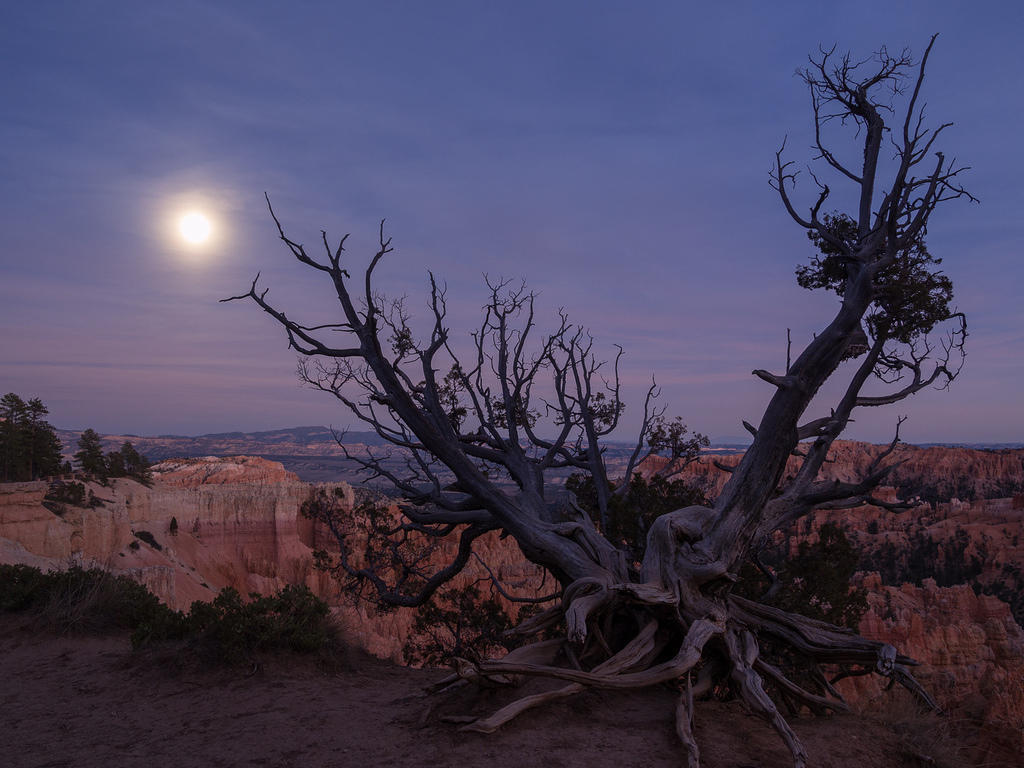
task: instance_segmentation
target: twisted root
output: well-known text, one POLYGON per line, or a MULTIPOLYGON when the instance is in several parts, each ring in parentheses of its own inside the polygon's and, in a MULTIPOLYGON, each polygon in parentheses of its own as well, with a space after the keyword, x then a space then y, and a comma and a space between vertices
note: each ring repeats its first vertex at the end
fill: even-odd
POLYGON ((594 688, 613 690, 636 689, 675 681, 683 688, 676 706, 675 726, 685 751, 688 768, 700 768, 700 750, 693 731, 694 701, 721 682, 730 683, 741 699, 776 731, 791 753, 795 768, 807 766, 807 752, 767 691, 768 681, 793 714, 805 706, 815 713, 849 710, 832 683, 841 676, 875 672, 903 685, 932 708, 935 704, 908 671, 915 662, 887 645, 865 639, 847 630, 732 596, 715 603, 707 615, 687 620, 684 615, 694 613, 674 593, 658 584, 609 584, 593 579, 568 587, 562 607, 537 615, 512 632, 518 635, 534 635, 553 625, 560 612, 567 617, 568 637, 537 642, 515 649, 503 659, 475 663, 459 658, 455 673, 439 682, 434 689, 465 683, 509 685, 521 676, 557 679, 570 683, 554 690, 522 697, 484 718, 448 718, 463 724, 460 730, 489 734, 528 710, 594 688), (778 667, 761 657, 759 640, 762 636, 780 642, 811 665, 810 683, 820 689, 816 692, 794 682, 778 667), (606 636, 608 627, 634 626, 624 637, 606 636), (820 664, 841 668, 841 673, 830 681, 820 664), (559 655, 569 659, 573 666, 558 666, 559 655), (597 657, 595 662, 582 669, 580 661, 597 657))

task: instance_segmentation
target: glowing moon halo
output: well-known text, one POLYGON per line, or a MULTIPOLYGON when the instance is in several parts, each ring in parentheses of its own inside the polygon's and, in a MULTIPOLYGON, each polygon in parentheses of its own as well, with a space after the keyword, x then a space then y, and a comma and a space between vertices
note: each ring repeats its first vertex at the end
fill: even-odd
POLYGON ((179 222, 179 232, 186 241, 193 244, 200 244, 204 242, 209 238, 212 229, 211 224, 208 218, 202 214, 197 212, 190 212, 181 218, 179 222))

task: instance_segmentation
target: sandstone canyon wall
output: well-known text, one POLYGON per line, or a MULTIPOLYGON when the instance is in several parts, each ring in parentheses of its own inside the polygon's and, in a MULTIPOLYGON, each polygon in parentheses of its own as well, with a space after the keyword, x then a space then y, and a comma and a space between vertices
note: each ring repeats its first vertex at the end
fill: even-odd
MULTIPOLYGON (((927 502, 1003 498, 1024 492, 1024 449, 983 450, 955 447, 919 447, 900 443, 887 461, 901 462, 887 479, 887 484, 895 488, 900 498, 920 497, 927 502)), ((835 441, 820 474, 820 479, 850 482, 859 479, 873 460, 887 447, 852 441, 835 441)), ((685 469, 678 477, 702 489, 712 498, 717 496, 730 475, 717 467, 716 463, 729 467, 737 465, 742 458, 742 453, 722 456, 705 455, 685 469)), ((786 472, 791 476, 798 470, 800 459, 794 457, 789 462, 786 472)), ((664 459, 653 457, 646 468, 648 472, 663 465, 664 459)))
POLYGON ((223 587, 231 586, 243 593, 263 592, 288 582, 307 583, 311 575, 308 553, 297 537, 296 511, 308 492, 308 487, 278 465, 261 459, 243 458, 160 464, 151 488, 127 479, 113 479, 109 486, 87 485, 103 504, 93 509, 68 505, 61 516, 42 505, 48 484, 41 482, 0 486, 0 549, 8 562, 97 565, 138 579, 174 608, 187 608, 194 599, 210 600, 223 587), (140 541, 136 533, 152 535, 159 548, 140 541), (177 522, 177 533, 172 533, 172 520, 177 522))
MULTIPOLYGON (((175 609, 187 609, 194 600, 212 600, 223 587, 269 595, 287 584, 303 584, 330 603, 350 638, 375 654, 400 662, 415 614, 408 610, 379 613, 371 604, 344 599, 338 582, 313 567, 313 547, 330 548, 332 539, 300 514, 300 507, 315 486, 301 481, 278 463, 255 457, 209 457, 165 461, 155 466, 152 488, 127 479, 114 479, 108 487, 90 483, 88 487, 104 504, 95 508, 67 506, 62 516, 43 505, 47 482, 0 484, 0 562, 25 564, 43 568, 58 568, 73 564, 101 567, 136 579, 175 609), (148 533, 158 546, 147 544, 148 533)), ((475 549, 505 585, 535 595, 541 581, 539 570, 524 561, 516 546, 492 533, 478 540, 475 549)), ((482 566, 472 560, 454 587, 489 578, 482 566)), ((353 508, 356 494, 346 483, 326 484, 341 491, 343 505, 353 508)), ((442 548, 437 554, 439 561, 453 553, 442 548)))

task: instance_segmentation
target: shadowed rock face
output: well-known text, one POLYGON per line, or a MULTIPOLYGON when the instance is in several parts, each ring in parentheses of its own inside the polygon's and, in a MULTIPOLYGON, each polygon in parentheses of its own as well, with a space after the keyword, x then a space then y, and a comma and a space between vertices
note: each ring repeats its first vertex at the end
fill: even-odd
MULTIPOLYGON (((369 604, 342 600, 338 584, 313 568, 312 548, 330 546, 331 538, 298 512, 314 486, 303 482, 277 462, 251 457, 206 458, 166 461, 156 466, 151 489, 124 478, 89 487, 105 504, 95 509, 70 508, 60 517, 42 505, 46 483, 0 484, 0 561, 55 568, 73 562, 103 566, 138 579, 174 608, 186 608, 195 599, 209 600, 223 587, 232 586, 242 592, 270 593, 289 583, 303 583, 333 604, 350 637, 378 656, 399 660, 413 620, 413 611, 399 610, 380 615, 369 604), (149 532, 161 548, 157 549, 135 535, 149 532)), ((944 706, 966 707, 975 715, 1019 727, 1024 724, 1024 636, 1005 603, 962 586, 940 588, 929 578, 920 586, 885 586, 875 574, 862 576, 871 605, 859 628, 866 637, 892 643, 924 664, 919 675, 944 706)), ((904 547, 916 526, 939 538, 953 536, 957 527, 967 531, 972 542, 986 542, 992 561, 1020 563, 1024 555, 1024 512, 1007 500, 925 506, 897 515, 876 508, 815 514, 788 543, 793 548, 803 538, 813 538, 824 521, 841 519, 859 547, 887 540, 904 547)), ((538 594, 540 575, 511 542, 492 535, 478 540, 476 549, 506 585, 522 594, 538 594)), ((996 471, 1016 472, 1013 455, 979 453, 968 466, 985 466, 994 487, 1000 487, 996 471)), ((880 690, 874 678, 860 678, 844 683, 856 698, 867 701, 880 690)), ((828 465, 829 471, 845 480, 868 457, 828 465)), ((945 462, 929 471, 953 472, 950 455, 961 449, 930 449, 945 462)), ((474 560, 457 586, 486 577, 486 572, 474 560)), ((355 492, 343 482, 326 486, 340 491, 343 504, 355 507, 355 492)), ((438 564, 451 557, 455 542, 447 542, 437 553, 438 564)))
MULTIPOLYGON (((1017 508, 1012 498, 922 505, 898 514, 872 506, 853 510, 816 512, 776 539, 786 549, 795 553, 801 541, 815 541, 822 524, 839 523, 867 562, 879 562, 879 553, 921 553, 921 542, 935 542, 938 557, 921 559, 914 565, 919 583, 885 584, 878 572, 859 573, 859 584, 866 588, 869 608, 857 628, 864 637, 892 644, 922 664, 914 673, 942 706, 985 723, 1024 750, 1024 633, 1006 602, 988 594, 978 594, 967 584, 938 585, 935 578, 957 573, 957 566, 967 564, 975 586, 988 591, 1009 585, 1007 571, 1024 568, 1024 509, 1017 508), (951 552, 959 555, 959 563, 947 562, 951 552)), ((872 676, 843 680, 840 689, 867 704, 882 692, 883 680, 872 676)), ((879 497, 895 499, 895 489, 880 489, 879 497)))
MULTIPOLYGON (((944 707, 983 723, 1002 734, 1015 734, 1018 749, 1024 748, 1024 632, 1011 615, 1007 604, 992 596, 978 595, 968 586, 938 587, 933 579, 925 579, 922 587, 906 584, 898 587, 882 585, 877 573, 863 575, 861 582, 868 591, 869 609, 860 622, 859 631, 865 637, 891 643, 922 664, 914 674, 944 707)), ((867 702, 882 694, 883 685, 878 677, 870 676, 840 682, 858 700, 867 702)))

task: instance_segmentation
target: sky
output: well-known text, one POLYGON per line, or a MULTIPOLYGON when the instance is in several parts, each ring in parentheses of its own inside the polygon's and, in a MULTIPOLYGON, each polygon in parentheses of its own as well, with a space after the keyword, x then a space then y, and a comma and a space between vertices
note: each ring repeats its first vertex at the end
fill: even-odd
MULTIPOLYGON (((0 390, 43 399, 55 426, 134 434, 187 434, 349 422, 330 398, 299 385, 294 358, 275 322, 250 305, 217 301, 245 290, 258 271, 271 298, 295 318, 331 317, 330 288, 293 259, 278 240, 262 196, 267 192, 292 239, 315 246, 322 230, 348 239, 349 266, 360 270, 372 254, 381 218, 396 248, 378 271, 378 288, 425 312, 428 269, 447 283, 453 333, 472 327, 485 300, 484 275, 523 279, 538 293, 538 319, 544 327, 563 306, 573 320, 589 327, 608 357, 620 343, 626 408, 621 440, 637 427, 645 385, 656 374, 668 410, 717 440, 743 434, 741 419, 756 423, 772 392, 750 370, 784 368, 787 327, 797 348, 831 320, 837 299, 798 288, 793 270, 813 253, 805 234, 789 219, 768 182, 774 153, 787 136, 787 153, 803 167, 812 157, 808 95, 794 72, 820 44, 866 57, 883 45, 919 53, 938 32, 923 93, 932 123, 951 121, 942 149, 972 168, 964 181, 981 203, 952 202, 935 212, 928 230, 928 250, 942 259, 970 325, 967 366, 948 392, 926 391, 896 406, 856 414, 848 436, 888 441, 898 415, 908 442, 1024 442, 1024 279, 1020 127, 1024 116, 1023 5, 1017 2, 794 3, 578 2, 63 2, 4 3, 0 27, 0 390), (190 247, 176 230, 177 219, 188 210, 201 210, 213 223, 210 242, 190 247)), ((826 387, 809 416, 826 413, 838 390, 826 387)), ((856 138, 835 134, 842 155, 856 159, 856 138)), ((806 207, 813 201, 805 173, 796 194, 806 207)))

